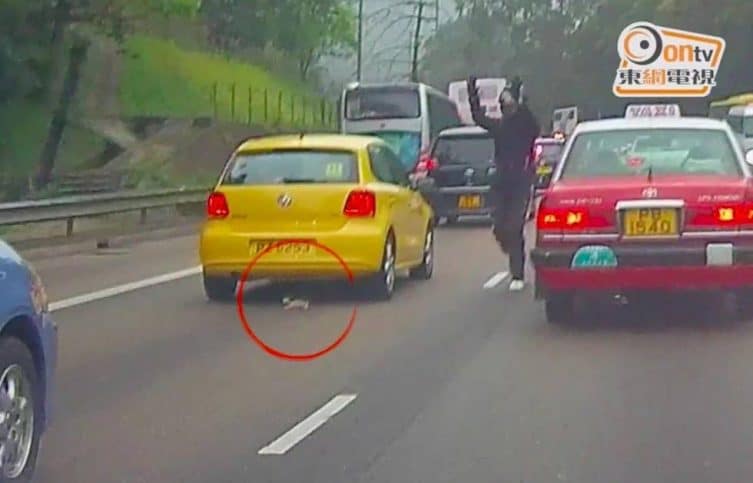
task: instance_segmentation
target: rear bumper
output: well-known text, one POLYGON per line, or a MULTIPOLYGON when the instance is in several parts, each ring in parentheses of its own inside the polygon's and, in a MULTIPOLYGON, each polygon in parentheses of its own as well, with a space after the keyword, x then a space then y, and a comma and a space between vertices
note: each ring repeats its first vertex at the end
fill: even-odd
POLYGON ((349 271, 354 277, 376 273, 380 268, 386 236, 386 231, 373 227, 360 226, 355 228, 347 227, 333 232, 291 233, 288 237, 281 233, 239 233, 205 227, 200 238, 200 260, 205 274, 240 278, 246 271, 255 258, 256 262, 247 275, 249 279, 297 280, 302 279, 347 279, 349 271), (333 251, 337 256, 313 246, 309 254, 279 254, 274 250, 260 257, 250 249, 250 240, 264 240, 281 241, 290 239, 315 241, 333 251))
POLYGON ((539 291, 556 290, 587 290, 602 291, 647 289, 652 290, 680 290, 740 288, 753 285, 753 246, 730 247, 731 259, 726 263, 720 263, 709 259, 706 245, 689 247, 625 247, 612 249, 616 259, 615 266, 600 268, 575 268, 571 266, 575 254, 579 247, 555 248, 535 248, 531 253, 531 260, 536 270, 536 281, 539 291))
POLYGON ((459 187, 447 187, 435 188, 429 191, 423 193, 428 202, 432 207, 436 217, 459 216, 482 216, 489 215, 492 211, 489 195, 490 190, 490 186, 461 186, 459 187), (459 201, 461 196, 467 196, 469 195, 477 195, 481 197, 481 206, 477 208, 463 208, 459 207, 459 201))

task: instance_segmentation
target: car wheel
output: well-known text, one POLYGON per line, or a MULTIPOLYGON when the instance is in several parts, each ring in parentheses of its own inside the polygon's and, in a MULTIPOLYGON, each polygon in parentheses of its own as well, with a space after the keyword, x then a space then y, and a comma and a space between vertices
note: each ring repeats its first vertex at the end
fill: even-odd
POLYGON ((220 276, 213 276, 205 274, 203 276, 203 283, 206 296, 211 301, 232 301, 235 297, 237 284, 236 280, 230 277, 220 276))
POLYGON ((26 345, 16 338, 9 337, 0 340, 0 460, 2 464, 0 471, 0 482, 30 482, 35 468, 39 447, 43 402, 34 362, 31 354, 26 345))
POLYGON ((448 216, 445 218, 446 222, 447 225, 456 224, 458 221, 459 217, 455 215, 451 216, 448 216))
POLYGON ((372 276, 368 282, 364 287, 369 297, 379 300, 390 300, 394 292, 396 280, 396 270, 395 266, 396 260, 396 253, 394 237, 390 231, 384 246, 382 260, 379 272, 372 276))
POLYGON ((551 324, 564 324, 572 322, 574 320, 575 310, 575 305, 574 296, 568 293, 551 293, 546 295, 545 300, 545 313, 547 321, 551 324))
POLYGON ((427 280, 432 278, 434 265, 434 232, 433 225, 429 225, 426 232, 424 244, 422 261, 420 265, 411 270, 410 274, 411 278, 421 280, 427 280))

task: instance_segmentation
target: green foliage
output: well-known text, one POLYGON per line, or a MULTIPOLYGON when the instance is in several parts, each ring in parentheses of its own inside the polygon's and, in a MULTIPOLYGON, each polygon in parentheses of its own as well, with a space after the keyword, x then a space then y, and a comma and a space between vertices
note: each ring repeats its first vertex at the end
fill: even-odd
POLYGON ((295 58, 301 78, 307 78, 312 68, 322 56, 350 52, 355 48, 355 15, 348 1, 342 0, 202 0, 200 12, 210 32, 210 41, 218 48, 225 51, 240 51, 250 48, 261 49, 271 44, 295 58))
POLYGON ((312 109, 315 97, 306 85, 281 79, 254 65, 232 60, 222 55, 182 50, 169 41, 137 35, 127 40, 124 70, 120 88, 120 103, 123 114, 127 116, 150 116, 185 118, 214 115, 215 106, 218 117, 228 120, 247 121, 249 88, 253 89, 252 98, 252 111, 260 123, 264 120, 257 116, 263 115, 265 89, 268 97, 267 109, 270 118, 276 120, 278 96, 282 93, 283 104, 281 124, 292 125, 290 99, 299 99, 292 112, 298 120, 301 116, 300 107, 302 96, 311 98, 312 109), (231 88, 234 84, 236 88, 235 103, 235 118, 231 119, 231 88), (212 102, 215 83, 217 87, 216 105, 212 102))

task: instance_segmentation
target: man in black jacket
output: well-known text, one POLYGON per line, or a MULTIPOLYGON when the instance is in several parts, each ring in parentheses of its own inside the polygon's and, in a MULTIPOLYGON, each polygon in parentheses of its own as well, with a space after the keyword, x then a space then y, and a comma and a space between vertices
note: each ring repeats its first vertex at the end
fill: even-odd
POLYGON ((494 207, 493 220, 494 224, 493 233, 503 252, 509 256, 511 277, 510 290, 522 290, 524 286, 524 272, 525 260, 524 231, 534 174, 531 158, 534 142, 540 131, 540 126, 534 115, 525 104, 522 83, 517 77, 505 87, 499 97, 502 119, 489 118, 481 107, 475 77, 470 77, 467 82, 472 116, 476 124, 487 130, 494 139, 496 174, 491 185, 491 196, 494 207))

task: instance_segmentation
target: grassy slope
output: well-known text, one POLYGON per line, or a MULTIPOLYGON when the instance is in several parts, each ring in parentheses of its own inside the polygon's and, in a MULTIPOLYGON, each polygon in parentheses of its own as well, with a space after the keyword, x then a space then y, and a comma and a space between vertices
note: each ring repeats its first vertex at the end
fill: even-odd
MULTIPOLYGON (((314 126, 321 124, 321 101, 305 86, 297 82, 281 79, 261 68, 219 55, 183 50, 170 41, 138 35, 127 41, 127 52, 124 56, 119 97, 123 116, 193 117, 213 115, 212 86, 217 83, 217 116, 223 120, 248 122, 249 88, 252 88, 252 123, 259 125, 278 125, 287 126, 304 124, 314 126), (231 89, 232 84, 236 84, 235 117, 231 116, 231 89), (278 108, 279 92, 282 92, 282 106, 278 108), (265 117, 265 91, 268 98, 265 117)), ((33 173, 45 138, 51 114, 48 106, 18 101, 0 107, 0 177, 20 178, 33 173)), ((69 124, 59 154, 57 168, 62 171, 78 168, 104 148, 104 141, 89 131, 69 124)), ((102 59, 91 55, 82 80, 74 113, 81 114, 88 89, 92 89, 92 73, 99 70, 102 59)), ((97 113, 88 113, 88 117, 95 117, 97 113)))
MULTIPOLYGON (((0 176, 5 175, 14 178, 27 175, 33 172, 42 149, 51 117, 50 110, 41 104, 17 101, 4 105, 0 111, 0 176)), ((60 150, 57 166, 62 170, 72 169, 83 164, 104 147, 104 142, 90 131, 71 125, 66 131, 60 150)))
POLYGON ((251 121, 256 124, 277 125, 298 125, 304 122, 308 125, 321 124, 321 100, 311 93, 310 89, 300 83, 283 80, 256 66, 244 63, 219 55, 183 50, 171 42, 144 36, 135 36, 128 41, 123 77, 120 86, 120 101, 124 116, 149 115, 180 118, 215 115, 223 120, 249 122, 249 96, 251 100, 251 121), (232 89, 235 85, 235 109, 233 115, 232 104, 232 89), (218 102, 212 102, 215 85, 218 102), (282 106, 278 107, 281 92, 282 106))

